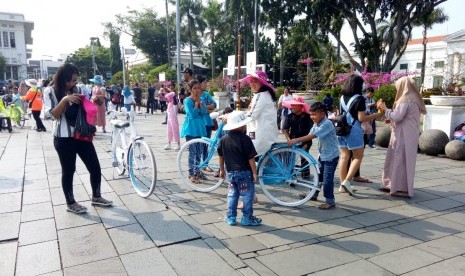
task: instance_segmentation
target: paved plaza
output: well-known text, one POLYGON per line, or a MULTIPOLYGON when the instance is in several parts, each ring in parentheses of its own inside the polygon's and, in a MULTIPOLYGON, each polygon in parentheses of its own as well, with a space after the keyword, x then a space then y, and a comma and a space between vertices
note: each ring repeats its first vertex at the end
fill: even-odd
MULTIPOLYGON (((61 169, 52 141, 50 121, 45 121, 48 132, 37 132, 28 128, 0 132, 0 275, 279 275, 465 275, 465 162, 418 154, 415 183, 415 197, 411 199, 392 198, 377 190, 385 157, 385 149, 366 149, 361 174, 373 180, 373 184, 355 183, 357 194, 353 197, 337 191, 339 180, 337 176, 335 192, 337 209, 319 210, 316 206, 321 202, 310 202, 298 208, 289 208, 276 205, 266 198, 257 184, 259 204, 255 205, 255 214, 263 219, 263 225, 257 227, 229 226, 222 220, 226 209, 226 185, 209 194, 189 191, 181 182, 175 166, 176 152, 163 150, 166 143, 166 126, 161 124, 166 115, 156 114, 147 116, 139 115, 136 119, 139 134, 145 137, 155 153, 158 169, 158 179, 155 193, 148 199, 137 196, 128 178, 118 178, 111 165, 110 150, 110 134, 99 132, 94 140, 102 167, 102 190, 104 197, 113 200, 114 208, 93 207, 90 203, 91 190, 88 173, 80 159, 74 179, 75 198, 89 208, 86 215, 77 215, 67 212, 61 185, 61 169)), ((316 156, 316 141, 310 152, 316 156)))

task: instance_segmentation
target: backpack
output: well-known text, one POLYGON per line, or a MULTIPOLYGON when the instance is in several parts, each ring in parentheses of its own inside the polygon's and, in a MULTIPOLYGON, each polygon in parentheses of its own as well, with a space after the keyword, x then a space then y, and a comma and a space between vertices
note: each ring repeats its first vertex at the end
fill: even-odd
POLYGON ((349 124, 347 118, 347 114, 352 106, 352 105, 354 101, 359 95, 355 95, 350 98, 350 99, 346 106, 343 100, 343 98, 341 95, 340 102, 340 107, 342 111, 341 115, 336 116, 334 120, 332 122, 335 128, 337 137, 338 136, 346 136, 350 134, 352 126, 353 126, 356 120, 354 119, 352 123, 353 124, 349 124))
POLYGON ((111 101, 114 105, 118 105, 120 101, 120 95, 117 91, 116 93, 114 93, 112 98, 111 101))

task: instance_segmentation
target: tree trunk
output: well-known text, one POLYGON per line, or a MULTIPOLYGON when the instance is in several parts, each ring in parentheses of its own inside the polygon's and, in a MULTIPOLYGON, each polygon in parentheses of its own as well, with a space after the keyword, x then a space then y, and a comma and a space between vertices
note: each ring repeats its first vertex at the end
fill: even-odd
POLYGON ((424 86, 425 73, 426 61, 426 56, 427 38, 427 30, 428 29, 424 28, 423 35, 423 49, 421 73, 421 81, 420 88, 421 90, 424 86))
POLYGON ((169 23, 169 19, 168 4, 168 0, 165 1, 166 13, 166 19, 167 37, 167 58, 168 58, 167 62, 169 69, 170 67, 171 62, 170 53, 170 38, 169 23))
POLYGON ((281 32, 281 38, 280 42, 281 50, 280 48, 281 53, 280 58, 280 86, 283 86, 284 72, 284 40, 282 36, 283 36, 283 32, 281 32))
POLYGON ((214 30, 210 30, 212 31, 211 40, 211 58, 212 74, 212 78, 216 77, 215 76, 216 69, 215 62, 215 51, 214 47, 215 43, 215 32, 214 30))

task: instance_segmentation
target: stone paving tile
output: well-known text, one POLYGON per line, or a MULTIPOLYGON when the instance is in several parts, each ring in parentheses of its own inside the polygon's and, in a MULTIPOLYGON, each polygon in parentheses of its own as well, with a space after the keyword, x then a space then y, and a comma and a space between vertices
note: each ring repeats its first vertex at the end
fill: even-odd
POLYGON ((252 259, 248 259, 244 260, 244 261, 248 267, 249 267, 255 272, 259 275, 266 276, 273 276, 278 275, 271 270, 256 259, 254 258, 250 258, 252 259))
POLYGON ((19 212, 11 212, 13 213, 8 213, 0 214, 0 242, 2 241, 16 239, 19 237, 20 219, 21 213, 19 212))
POLYGON ((408 276, 416 276, 431 275, 452 276, 461 275, 465 275, 465 266, 463 265, 465 262, 465 257, 459 256, 452 259, 450 259, 430 265, 408 273, 403 275, 408 276))
POLYGON ((203 241, 205 242, 219 255, 231 266, 235 269, 241 268, 245 266, 244 262, 233 253, 222 243, 217 239, 215 238, 208 238, 203 241))
POLYGON ((452 235, 453 236, 448 236, 437 239, 427 242, 416 245, 415 247, 445 259, 451 258, 460 255, 465 254, 465 239, 460 238, 456 236, 452 235))
POLYGON ((200 224, 190 216, 182 216, 181 218, 203 239, 211 238, 215 236, 209 231, 205 228, 205 226, 200 224))
POLYGON ((65 268, 64 272, 66 276, 80 276, 107 275, 111 276, 128 275, 120 259, 118 258, 111 258, 105 260, 94 262, 67 268, 65 268))
POLYGON ((108 183, 116 194, 120 195, 119 196, 128 194, 132 194, 135 192, 133 187, 130 182, 129 179, 117 179, 113 180, 108 180, 108 183))
POLYGON ((371 226, 397 220, 404 218, 404 216, 403 215, 391 213, 384 210, 379 211, 367 212, 352 216, 348 217, 347 218, 359 224, 366 226, 371 226))
POLYGON ((434 217, 423 220, 416 221, 392 227, 394 229, 415 238, 423 241, 427 241, 439 238, 445 236, 455 234, 463 231, 464 226, 442 218, 434 217))
POLYGON ((463 203, 465 203, 465 194, 457 194, 459 195, 455 195, 447 197, 445 198, 456 201, 463 203))
POLYGON ((109 229, 114 227, 118 227, 126 225, 133 224, 137 222, 135 218, 131 212, 124 206, 115 206, 111 208, 95 208, 100 218, 106 229, 109 229))
POLYGON ((56 240, 57 236, 55 225, 55 221, 52 217, 51 219, 47 219, 39 220, 28 222, 21 223, 20 230, 19 238, 19 242, 20 246, 47 241, 56 240))
POLYGON ((343 248, 364 258, 367 258, 393 251, 417 244, 422 241, 408 236, 407 235, 389 228, 371 232, 367 232, 331 241, 335 244, 343 248))
POLYGON ((147 233, 157 246, 162 246, 166 245, 199 238, 200 236, 186 223, 178 216, 172 211, 168 210, 168 211, 136 215, 136 218, 147 233))
POLYGON ((294 243, 312 239, 318 236, 312 233, 307 229, 301 226, 291 227, 292 228, 280 229, 273 231, 252 235, 253 238, 268 248, 273 248, 278 246, 287 245, 294 243))
POLYGON ((0 274, 3 275, 14 275, 16 259, 18 243, 16 242, 9 242, 5 243, 0 243, 0 274))
POLYGON ((363 227, 364 226, 347 218, 339 218, 337 219, 329 220, 322 223, 315 223, 302 226, 307 229, 312 233, 314 233, 319 236, 326 236, 349 231, 355 229, 363 227))
POLYGON ((421 250, 414 247, 406 248, 373 257, 367 260, 383 268, 396 274, 402 274, 437 262, 443 260, 442 258, 438 257, 427 252, 421 250))
POLYGON ((146 275, 150 276, 155 274, 160 275, 177 275, 173 269, 170 264, 161 253, 158 248, 153 248, 119 256, 125 268, 129 275, 146 275))
POLYGON ((87 213, 81 214, 75 214, 67 211, 65 205, 59 205, 53 207, 55 216, 56 226, 57 230, 59 230, 81 226, 92 224, 100 223, 101 220, 93 206, 91 206, 90 201, 85 202, 81 202, 79 203, 88 208, 87 213))
POLYGON ((124 226, 112 228, 108 230, 108 233, 116 248, 116 249, 120 255, 141 250, 150 248, 155 246, 150 238, 139 224, 133 224, 124 226))
POLYGON ((97 224, 93 225, 90 225, 62 230, 58 231, 58 238, 60 245, 60 250, 62 262, 64 268, 101 260, 117 256, 117 254, 107 232, 101 224, 97 224))
POLYGON ((163 255, 170 263, 177 274, 182 275, 211 275, 215 276, 220 275, 237 275, 236 271, 207 245, 203 240, 195 240, 169 246, 161 247, 160 249, 163 255), (182 252, 182 254, 178 253, 182 252))
MULTIPOLYGON (((423 188, 424 191, 443 197, 446 197, 465 193, 462 182, 459 182, 460 183, 455 183, 446 185, 434 186, 436 187, 423 188)), ((451 180, 451 182, 457 182, 456 180, 451 180)))
POLYGON ((215 212, 208 212, 192 215, 191 217, 201 224, 207 224, 219 222, 224 220, 224 214, 219 212, 213 211, 215 212))
POLYGON ((230 239, 223 240, 224 245, 237 255, 253 252, 266 249, 267 247, 259 242, 257 240, 250 236, 246 236, 242 237, 238 237, 230 239))
POLYGON ((58 244, 56 240, 55 241, 51 241, 40 243, 24 246, 19 246, 18 251, 16 266, 16 275, 32 275, 45 274, 45 273, 57 271, 61 269, 60 261, 60 257, 58 249, 58 244))
MULTIPOLYGON (((20 178, 11 178, 0 180, 0 194, 4 194, 11 193, 21 192, 23 188, 23 181, 22 177, 20 178)), ((1 169, 4 170, 4 168, 1 169)))
POLYGON ((460 210, 462 211, 458 211, 450 213, 443 215, 437 217, 442 218, 443 218, 453 222, 461 224, 465 224, 465 210, 460 210))
MULTIPOLYGON (((53 205, 62 205, 66 204, 66 201, 63 190, 60 186, 60 188, 51 188, 50 191, 51 196, 53 205)), ((87 201, 91 199, 85 190, 84 186, 80 184, 76 185, 73 185, 73 191, 74 197, 77 202, 87 201)))
POLYGON ((438 198, 440 199, 436 199, 427 201, 419 202, 418 204, 426 207, 436 211, 442 211, 453 208, 461 206, 463 206, 463 203, 452 200, 445 198, 438 198))
POLYGON ((166 205, 153 195, 148 198, 143 198, 138 195, 133 191, 133 194, 120 196, 120 198, 127 207, 134 215, 155 212, 166 211, 166 205))
POLYGON ((16 193, 0 194, 0 213, 4 213, 20 211, 21 209, 21 196, 22 196, 20 192, 16 193))
POLYGON ((365 198, 363 199, 355 199, 350 201, 346 201, 337 205, 340 207, 346 209, 353 212, 358 212, 358 213, 385 209, 404 204, 403 202, 399 201, 395 201, 385 200, 382 198, 365 198))
POLYGON ((315 207, 309 207, 311 208, 297 209, 288 210, 280 214, 284 216, 298 225, 306 225, 312 223, 320 222, 348 216, 355 214, 343 208, 337 207, 329 211, 325 210, 321 210, 315 207))
POLYGON ((336 275, 340 276, 363 275, 371 275, 388 276, 395 275, 390 272, 384 269, 365 260, 360 260, 353 262, 339 266, 317 272, 311 275, 320 276, 332 276, 336 275))
POLYGON ((326 242, 307 246, 263 256, 258 256, 256 259, 272 270, 272 271, 278 275, 301 275, 310 273, 336 266, 355 261, 359 259, 359 257, 347 251, 343 250, 329 242, 326 242), (332 256, 329 259, 328 256, 332 256))

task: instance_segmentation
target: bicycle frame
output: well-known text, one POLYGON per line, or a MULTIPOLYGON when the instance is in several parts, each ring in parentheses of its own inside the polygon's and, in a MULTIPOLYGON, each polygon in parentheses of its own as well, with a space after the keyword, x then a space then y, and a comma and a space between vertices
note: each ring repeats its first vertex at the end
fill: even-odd
MULTIPOLYGON (((218 128, 213 138, 203 137, 200 139, 207 141, 210 145, 210 150, 205 160, 198 165, 200 169, 204 168, 209 167, 209 162, 212 158, 216 150, 222 134, 225 124, 222 120, 218 125, 218 128)), ((214 169, 220 169, 218 168, 220 167, 216 168, 214 169)))
MULTIPOLYGON (((278 164, 272 169, 277 170, 276 174, 271 177, 258 176, 259 178, 266 179, 268 183, 265 185, 271 185, 284 182, 283 181, 291 182, 291 184, 297 184, 292 181, 293 176, 303 171, 308 168, 312 165, 317 165, 318 163, 316 159, 306 151, 299 147, 300 143, 294 145, 290 147, 285 143, 275 143, 266 153, 261 156, 257 164, 257 169, 261 164, 267 155, 274 164, 278 164), (310 159, 311 163, 306 164, 304 167, 300 167, 299 171, 289 170, 289 166, 284 166, 281 161, 271 154, 275 150, 284 148, 291 148, 301 153, 310 159)), ((316 173, 319 174, 319 166, 316 166, 316 173)), ((291 164, 294 169, 295 165, 291 164)))
POLYGON ((127 116, 129 115, 129 120, 128 120, 130 125, 128 127, 117 129, 119 130, 113 131, 116 132, 112 135, 112 139, 117 139, 117 136, 121 136, 121 138, 123 146, 123 152, 125 157, 125 161, 124 166, 127 170, 129 161, 128 158, 129 158, 128 154, 129 150, 134 142, 137 140, 141 140, 144 138, 140 136, 137 136, 136 128, 134 123, 135 113, 134 111, 129 112, 129 114, 125 112, 121 112, 117 113, 116 111, 112 111, 113 115, 114 115, 112 120, 111 121, 113 125, 114 124, 118 122, 114 121, 115 120, 119 121, 116 116, 120 114, 127 116), (128 141, 126 133, 127 128, 131 129, 130 130, 130 137, 129 141, 128 141))

